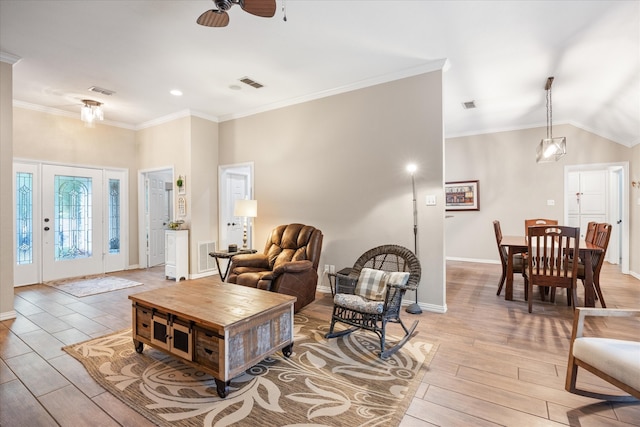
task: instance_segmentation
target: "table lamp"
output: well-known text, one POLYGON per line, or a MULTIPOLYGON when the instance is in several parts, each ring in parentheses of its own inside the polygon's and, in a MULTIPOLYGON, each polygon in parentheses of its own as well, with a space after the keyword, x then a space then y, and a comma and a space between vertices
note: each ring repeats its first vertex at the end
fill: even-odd
POLYGON ((234 210, 234 216, 239 217, 244 217, 243 244, 242 248, 247 250, 247 236, 248 218, 253 218, 257 216, 257 200, 239 199, 235 201, 234 210))

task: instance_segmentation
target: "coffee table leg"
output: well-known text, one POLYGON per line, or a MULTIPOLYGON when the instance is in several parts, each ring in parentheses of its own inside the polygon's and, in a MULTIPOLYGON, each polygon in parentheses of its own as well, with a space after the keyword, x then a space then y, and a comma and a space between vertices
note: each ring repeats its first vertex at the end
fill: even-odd
POLYGON ((218 394, 221 398, 226 398, 229 392, 229 389, 230 381, 223 381, 216 378, 215 380, 218 394))
POLYGON ((137 353, 142 354, 144 346, 143 342, 141 342, 139 341, 134 339, 133 341, 135 350, 137 353))
POLYGON ((282 349, 283 355, 287 358, 289 358, 291 355, 292 354, 293 342, 292 343, 286 346, 282 349))

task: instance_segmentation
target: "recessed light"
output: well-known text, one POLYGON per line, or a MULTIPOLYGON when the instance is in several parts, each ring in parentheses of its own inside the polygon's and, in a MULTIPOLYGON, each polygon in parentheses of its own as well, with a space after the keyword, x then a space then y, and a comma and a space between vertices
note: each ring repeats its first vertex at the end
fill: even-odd
POLYGON ((175 89, 170 91, 170 94, 174 96, 181 96, 183 95, 182 91, 175 89))
POLYGON ((235 85, 231 85, 230 84, 229 89, 234 90, 239 90, 242 88, 238 85, 233 84, 235 85))

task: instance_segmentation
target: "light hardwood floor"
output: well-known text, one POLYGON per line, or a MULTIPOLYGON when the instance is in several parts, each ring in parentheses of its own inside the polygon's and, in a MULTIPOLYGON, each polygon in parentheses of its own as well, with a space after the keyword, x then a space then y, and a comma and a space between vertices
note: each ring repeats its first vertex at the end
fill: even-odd
MULTIPOLYGON (((515 278, 514 302, 495 295, 501 268, 497 265, 455 262, 447 262, 447 314, 425 312, 417 316, 403 313, 405 321, 419 318, 419 339, 439 344, 439 348, 402 422, 401 426, 551 426, 560 425, 583 426, 640 426, 640 404, 612 404, 574 395, 563 390, 572 315, 564 294, 559 295, 555 304, 540 302, 537 289, 534 293, 534 312, 529 314, 524 300, 522 277, 515 278)), ((62 346, 82 341, 130 326, 131 312, 128 294, 173 284, 165 279, 161 267, 115 274, 143 282, 143 286, 81 298, 76 298, 43 285, 15 288, 17 319, 0 322, 0 426, 143 426, 151 424, 96 384, 78 362, 61 350, 62 346)), ((607 303, 610 308, 640 307, 640 280, 620 274, 617 266, 605 265, 601 277, 607 303)), ((638 324, 599 322, 590 324, 590 329, 613 331, 618 337, 638 339, 638 324)), ((309 314, 329 320, 331 306, 331 297, 319 293, 316 301, 303 310, 309 314)), ((581 372, 580 383, 600 389, 611 388, 596 377, 581 372)), ((218 275, 198 280, 206 282, 218 281, 218 275)))

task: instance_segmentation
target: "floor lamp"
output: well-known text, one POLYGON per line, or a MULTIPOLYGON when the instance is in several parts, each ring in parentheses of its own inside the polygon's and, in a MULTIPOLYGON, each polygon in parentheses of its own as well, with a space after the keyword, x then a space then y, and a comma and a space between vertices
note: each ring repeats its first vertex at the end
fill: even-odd
MULTIPOLYGON (((414 175, 417 169, 416 164, 408 164, 407 169, 411 176, 412 187, 413 201, 413 222, 414 244, 414 252, 416 256, 418 256, 417 239, 418 228, 417 223, 417 203, 415 181, 414 175)), ((406 312, 413 314, 421 314, 422 310, 418 304, 417 287, 415 293, 415 303, 410 304, 406 309, 406 312)))
POLYGON ((243 242, 242 249, 247 249, 247 239, 248 241, 247 230, 248 218, 253 218, 257 216, 257 200, 251 200, 239 199, 235 201, 234 212, 234 216, 240 217, 244 217, 243 242))

